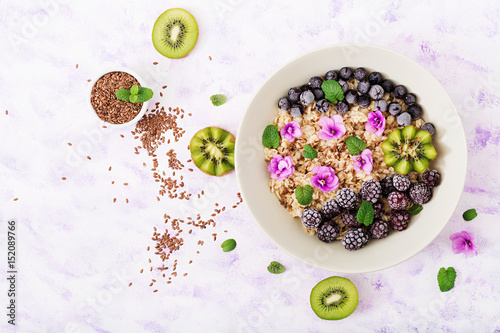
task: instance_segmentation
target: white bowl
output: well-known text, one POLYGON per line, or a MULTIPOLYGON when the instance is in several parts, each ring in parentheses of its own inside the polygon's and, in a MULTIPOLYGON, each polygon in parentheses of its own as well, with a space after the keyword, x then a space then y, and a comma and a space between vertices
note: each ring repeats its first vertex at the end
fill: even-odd
POLYGON ((378 47, 354 45, 338 45, 317 50, 304 55, 290 62, 269 78, 255 95, 241 123, 236 140, 236 172, 243 199, 258 225, 271 240, 284 251, 297 259, 317 268, 340 273, 362 273, 384 269, 407 260, 429 245, 442 230, 454 212, 464 187, 467 165, 466 140, 461 122, 452 101, 444 89, 432 75, 416 62, 395 52, 378 47), (370 241, 365 248, 353 252, 345 250, 339 241, 328 244, 306 234, 299 219, 291 217, 268 187, 270 177, 265 160, 261 138, 264 128, 272 123, 277 114, 277 100, 286 95, 290 87, 300 86, 308 81, 310 77, 323 75, 330 69, 365 67, 368 71, 377 71, 395 83, 404 85, 417 96, 418 102, 422 107, 424 120, 434 123, 436 130, 433 141, 439 155, 431 165, 442 173, 442 184, 433 190, 433 198, 418 216, 413 216, 407 230, 400 232, 393 231, 386 239, 370 241))
POLYGON ((133 119, 128 122, 121 124, 115 124, 107 122, 101 119, 97 114, 90 101, 91 92, 97 80, 98 80, 103 76, 109 73, 116 72, 124 72, 129 74, 135 78, 139 83, 141 87, 146 87, 145 83, 141 76, 135 72, 127 68, 121 67, 113 68, 102 71, 100 75, 96 77, 92 80, 90 85, 88 97, 88 101, 90 106, 90 110, 97 119, 108 127, 113 128, 121 128, 130 126, 136 124, 144 115, 147 109, 148 109, 149 101, 143 102, 142 108, 137 115, 133 119))

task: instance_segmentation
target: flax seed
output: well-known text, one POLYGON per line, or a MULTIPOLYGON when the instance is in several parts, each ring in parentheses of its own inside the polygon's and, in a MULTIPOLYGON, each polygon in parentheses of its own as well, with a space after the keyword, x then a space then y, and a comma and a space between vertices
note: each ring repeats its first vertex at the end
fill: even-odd
POLYGON ((91 160, 91 157, 89 156, 86 157, 88 158, 86 159, 91 160))
POLYGON ((132 282, 130 282, 128 286, 130 286, 128 287, 132 286, 132 282))
POLYGON ((158 62, 153 62, 153 65, 158 65, 158 62))
POLYGON ((62 180, 66 180, 66 177, 62 177, 62 180))

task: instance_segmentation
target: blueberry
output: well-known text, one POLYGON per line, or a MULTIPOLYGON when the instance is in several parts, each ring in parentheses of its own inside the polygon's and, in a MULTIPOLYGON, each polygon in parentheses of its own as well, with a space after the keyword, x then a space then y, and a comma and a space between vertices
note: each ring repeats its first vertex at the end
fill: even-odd
POLYGON ((402 111, 402 107, 399 103, 394 101, 395 102, 391 102, 388 106, 388 110, 390 114, 394 116, 398 116, 402 111))
POLYGON ((351 69, 347 67, 342 67, 339 72, 340 78, 347 81, 348 80, 352 77, 353 73, 351 69))
POLYGON ((321 88, 320 90, 316 88, 312 90, 313 93, 316 99, 319 100, 323 98, 324 98, 324 93, 321 88))
POLYGON ((394 87, 394 89, 393 94, 395 98, 402 99, 403 97, 407 92, 405 87, 401 85, 398 85, 394 87))
POLYGON ((320 99, 316 104, 316 110, 320 113, 325 113, 329 110, 330 106, 330 102, 328 100, 324 99, 320 99))
POLYGON ((382 98, 384 94, 384 89, 379 85, 373 85, 370 89, 369 94, 372 99, 376 100, 382 98))
POLYGON ((307 106, 313 103, 315 98, 314 94, 309 90, 305 90, 307 91, 303 91, 300 96, 300 102, 305 106, 307 106))
POLYGON ((382 75, 378 72, 372 72, 369 76, 369 81, 372 85, 377 84, 378 84, 383 81, 382 75))
POLYGON ((300 91, 304 91, 311 90, 311 86, 307 84, 303 84, 305 85, 302 85, 300 89, 302 90, 300 91))
POLYGON ((291 102, 289 98, 285 97, 284 97, 279 100, 278 105, 281 110, 286 111, 290 109, 291 107, 291 102))
POLYGON ((339 83, 341 87, 343 92, 346 93, 346 92, 349 88, 349 86, 347 82, 341 79, 339 79, 338 82, 339 83))
POLYGON ((408 107, 407 112, 411 115, 412 119, 416 119, 420 118, 422 114, 422 110, 420 106, 416 104, 415 104, 408 107))
POLYGON ((342 100, 338 102, 336 106, 336 111, 340 114, 344 114, 349 111, 349 104, 344 100, 342 100))
POLYGON ((323 79, 328 80, 337 80, 338 78, 338 73, 336 71, 332 70, 328 71, 325 75, 325 78, 323 79))
POLYGON ((316 76, 312 77, 311 77, 309 81, 309 86, 310 84, 311 88, 321 88, 321 85, 323 81, 320 77, 316 76))
POLYGON ((384 99, 379 99, 374 102, 374 109, 382 112, 386 112, 388 107, 388 104, 386 100, 384 99))
POLYGON ((434 135, 435 132, 435 128, 433 124, 431 123, 424 123, 421 128, 421 130, 427 131, 429 134, 434 135))
POLYGON ((356 102, 358 98, 358 93, 354 90, 348 90, 345 94, 345 99, 347 103, 352 104, 356 102))
POLYGON ((358 99, 358 104, 360 107, 365 108, 369 106, 371 102, 371 98, 367 95, 365 94, 361 94, 358 99))
POLYGON ((360 81, 364 80, 367 74, 367 72, 364 68, 360 67, 354 71, 354 78, 359 81, 360 81))
POLYGON ((365 94, 369 92, 371 86, 369 82, 367 81, 362 81, 358 83, 357 88, 358 92, 362 94, 365 94))
POLYGON ((290 110, 290 114, 294 117, 301 117, 304 111, 304 109, 302 105, 300 104, 293 104, 290 110))
POLYGON ((404 127, 410 125, 412 120, 412 118, 410 114, 406 112, 405 112, 401 114, 397 117, 397 122, 399 125, 404 127))
POLYGON ((407 93, 403 98, 406 105, 410 106, 414 104, 415 104, 416 100, 416 95, 412 93, 407 93))
POLYGON ((393 83, 389 80, 385 79, 379 84, 383 87, 385 92, 388 93, 392 93, 394 87, 393 83))
POLYGON ((296 87, 293 88, 292 88, 288 91, 288 95, 289 99, 293 102, 298 102, 300 97, 301 92, 302 92, 300 88, 296 87))

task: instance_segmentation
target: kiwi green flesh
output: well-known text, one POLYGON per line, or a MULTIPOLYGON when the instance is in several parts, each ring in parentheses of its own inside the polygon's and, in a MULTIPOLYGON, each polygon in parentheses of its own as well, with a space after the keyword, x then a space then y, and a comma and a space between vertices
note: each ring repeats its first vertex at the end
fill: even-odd
POLYGON ((354 312, 358 304, 358 293, 356 288, 352 282, 347 279, 340 277, 330 277, 318 283, 311 292, 310 301, 312 309, 318 317, 328 320, 337 320, 345 318, 354 312))
POLYGON ((234 169, 234 152, 235 144, 231 134, 228 132, 219 128, 208 127, 195 134, 191 141, 190 146, 192 160, 199 169, 213 176, 220 176, 234 169))
POLYGON ((198 35, 198 26, 196 20, 190 13, 183 9, 179 8, 174 8, 166 11, 161 15, 159 16, 154 25, 152 35, 153 43, 157 51, 168 58, 181 58, 187 55, 194 47, 197 41, 198 35))

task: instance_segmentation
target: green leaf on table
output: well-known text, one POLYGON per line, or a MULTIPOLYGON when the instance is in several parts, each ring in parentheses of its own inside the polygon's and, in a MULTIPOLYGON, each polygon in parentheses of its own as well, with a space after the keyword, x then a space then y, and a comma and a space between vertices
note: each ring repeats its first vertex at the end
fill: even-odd
POLYGON ((280 141, 280 135, 275 125, 268 125, 265 129, 263 133, 262 140, 263 145, 268 148, 273 148, 277 149, 279 147, 280 141))
POLYGON ((275 274, 279 274, 283 273, 285 269, 283 265, 280 263, 276 261, 272 261, 268 267, 267 268, 270 273, 275 274))
POLYGON ((363 201, 358 211, 357 216, 356 218, 358 222, 365 225, 366 226, 368 226, 372 224, 374 219, 374 209, 372 205, 369 201, 363 201))
POLYGON ((236 245, 236 241, 233 239, 227 239, 221 244, 221 248, 222 248, 224 252, 229 252, 235 249, 236 245))
POLYGON ((454 286, 455 281, 456 277, 456 272, 454 268, 450 266, 447 270, 443 267, 439 269, 438 276, 437 276, 439 287, 441 291, 442 292, 446 292, 452 289, 454 286))
POLYGON ((469 209, 463 213, 463 217, 465 221, 470 221, 477 217, 478 214, 477 213, 475 209, 469 209))
POLYGON ((304 187, 300 186, 297 186, 295 190, 295 196, 297 200, 300 205, 305 206, 311 203, 312 199, 313 190, 311 186, 309 185, 305 185, 304 187))
POLYGON ((212 95, 210 98, 211 101, 214 106, 218 106, 223 105, 226 101, 226 97, 224 95, 220 94, 214 94, 216 95, 212 95))
POLYGON ((115 96, 116 94, 117 99, 124 101, 129 101, 129 98, 131 94, 129 90, 125 89, 120 89, 116 91, 115 96))
POLYGON ((344 98, 344 94, 342 90, 342 88, 338 82, 334 80, 327 80, 322 83, 321 88, 323 91, 326 99, 332 103, 337 104, 339 100, 343 100, 344 98))
POLYGON ((303 150, 302 156, 308 159, 312 159, 316 158, 318 154, 317 152, 311 145, 307 144, 304 147, 304 152, 303 150))
POLYGON ((350 153, 354 156, 360 155, 362 151, 366 149, 367 145, 364 141, 355 136, 351 136, 347 138, 345 142, 346 146, 350 153))
POLYGON ((412 215, 416 215, 418 214, 423 210, 423 206, 422 205, 414 204, 409 210, 408 208, 408 212, 412 215))

